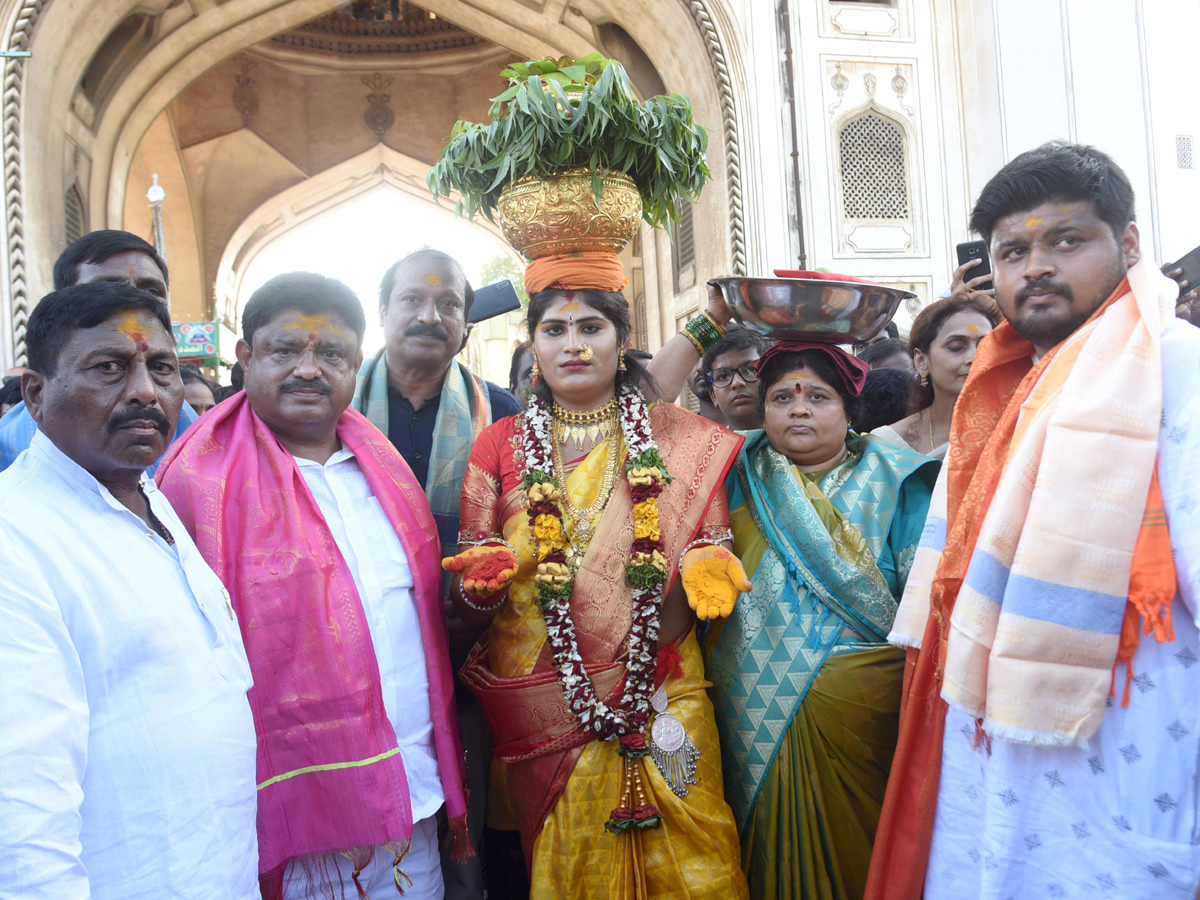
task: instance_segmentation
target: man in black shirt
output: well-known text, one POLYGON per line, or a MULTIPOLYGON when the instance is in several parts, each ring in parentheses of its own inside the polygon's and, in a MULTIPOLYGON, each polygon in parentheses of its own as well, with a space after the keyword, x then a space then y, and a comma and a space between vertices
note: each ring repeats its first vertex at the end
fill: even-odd
MULTIPOLYGON (((385 348, 361 367, 354 405, 385 433, 404 458, 425 490, 437 524, 444 557, 458 553, 458 514, 461 485, 474 440, 489 423, 520 412, 520 404, 508 391, 476 376, 454 358, 465 348, 470 329, 468 322, 474 293, 460 264, 449 255, 433 249, 421 249, 404 257, 386 271, 379 289, 380 314, 385 333, 385 348)), ((470 804, 468 823, 472 842, 478 852, 483 830, 486 772, 490 759, 487 731, 471 696, 457 682, 457 673, 480 633, 461 622, 444 590, 443 607, 449 632, 451 659, 456 675, 460 728, 468 757, 470 804)), ((443 869, 447 898, 483 898, 483 883, 478 856, 465 865, 453 863, 444 854, 443 869)))

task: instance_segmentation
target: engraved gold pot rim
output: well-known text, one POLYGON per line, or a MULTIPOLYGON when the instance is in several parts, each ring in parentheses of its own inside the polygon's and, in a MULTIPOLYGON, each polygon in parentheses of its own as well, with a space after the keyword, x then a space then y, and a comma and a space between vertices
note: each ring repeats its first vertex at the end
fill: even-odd
POLYGON ((640 194, 634 182, 626 175, 612 170, 595 173, 587 168, 574 168, 552 175, 527 176, 512 182, 502 190, 497 205, 500 228, 505 240, 528 259, 583 252, 607 251, 618 252, 637 234, 641 224, 642 206, 640 194), (592 179, 597 173, 603 179, 603 191, 598 199, 592 188, 592 179))

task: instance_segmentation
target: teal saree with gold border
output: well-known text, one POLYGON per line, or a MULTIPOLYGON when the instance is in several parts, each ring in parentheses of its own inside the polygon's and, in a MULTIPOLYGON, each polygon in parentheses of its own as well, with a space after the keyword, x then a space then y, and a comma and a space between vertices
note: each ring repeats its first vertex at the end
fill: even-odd
POLYGON ((849 458, 825 472, 802 473, 771 446, 762 432, 751 432, 727 481, 735 548, 755 587, 740 597, 732 617, 711 630, 705 641, 724 766, 726 793, 742 836, 743 862, 755 898, 861 898, 873 839, 895 743, 904 654, 885 643, 925 521, 938 462, 866 435, 849 438, 849 458))

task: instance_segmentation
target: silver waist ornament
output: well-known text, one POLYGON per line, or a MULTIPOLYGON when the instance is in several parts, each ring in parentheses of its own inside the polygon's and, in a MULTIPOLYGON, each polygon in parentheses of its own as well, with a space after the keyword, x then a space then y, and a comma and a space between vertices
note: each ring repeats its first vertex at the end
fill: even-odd
POLYGON ((679 719, 667 713, 667 700, 665 685, 661 685, 653 694, 650 701, 656 715, 651 727, 650 753, 661 775, 676 796, 682 797, 688 794, 687 785, 695 785, 697 764, 700 754, 679 719))

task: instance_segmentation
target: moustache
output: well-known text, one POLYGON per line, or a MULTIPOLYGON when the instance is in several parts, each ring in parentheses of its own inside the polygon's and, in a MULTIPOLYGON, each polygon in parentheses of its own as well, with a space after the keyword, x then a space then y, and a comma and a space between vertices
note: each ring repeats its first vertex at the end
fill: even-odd
POLYGON ((312 380, 292 379, 281 384, 279 389, 280 393, 295 391, 316 391, 326 395, 331 394, 331 389, 329 385, 322 381, 318 380, 312 380))
POLYGON ((449 335, 447 331, 439 326, 435 325, 414 324, 407 327, 405 331, 405 337, 427 337, 443 341, 449 340, 449 335))
POLYGON ((133 422, 142 421, 150 422, 165 436, 170 430, 170 423, 166 416, 159 409, 151 407, 140 408, 132 407, 120 411, 111 416, 107 424, 107 431, 112 435, 125 426, 133 422))
POLYGON ((1035 290, 1050 291, 1058 294, 1070 302, 1074 300, 1072 289, 1067 283, 1053 280, 1048 278, 1044 278, 1028 282, 1017 294, 1015 299, 1018 305, 1025 302, 1035 290))

